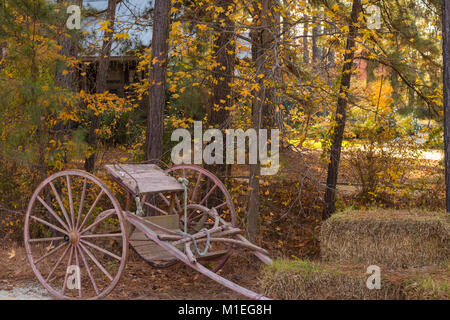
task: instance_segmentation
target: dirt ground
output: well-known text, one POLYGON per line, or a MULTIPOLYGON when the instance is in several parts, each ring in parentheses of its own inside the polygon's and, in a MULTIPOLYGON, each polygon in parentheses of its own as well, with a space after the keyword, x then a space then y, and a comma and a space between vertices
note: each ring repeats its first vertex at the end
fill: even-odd
POLYGON ((47 294, 45 289, 38 283, 34 281, 25 281, 11 285, 7 281, 3 281, 7 285, 0 285, 0 293, 0 300, 48 300, 52 298, 47 294))
MULTIPOLYGON (((228 289, 180 263, 169 268, 163 269, 158 269, 151 267, 131 252, 124 272, 117 286, 106 299, 159 300, 163 299, 174 300, 208 300, 213 299, 236 300, 247 298, 228 289)), ((0 250, 0 300, 43 300, 52 299, 34 275, 26 258, 25 251, 22 247, 10 244, 3 246, 0 250)), ((249 289, 259 292, 260 290, 258 282, 262 265, 253 258, 238 253, 230 259, 219 274, 232 281, 249 289)))

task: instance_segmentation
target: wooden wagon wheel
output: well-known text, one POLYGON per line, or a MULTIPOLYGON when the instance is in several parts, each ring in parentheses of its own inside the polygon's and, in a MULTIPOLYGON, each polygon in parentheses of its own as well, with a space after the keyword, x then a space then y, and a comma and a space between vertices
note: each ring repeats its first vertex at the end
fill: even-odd
POLYGON ((115 287, 121 276, 125 266, 128 252, 128 241, 126 223, 119 203, 107 186, 95 176, 79 170, 71 170, 57 173, 49 177, 40 184, 32 196, 26 213, 24 233, 25 246, 29 262, 35 274, 43 286, 57 298, 66 299, 96 299, 104 297, 115 287), (104 230, 119 230, 112 233, 104 230))
MULTIPOLYGON (((189 180, 188 193, 188 232, 193 233, 197 232, 204 228, 208 229, 212 227, 214 223, 211 219, 204 219, 208 216, 201 210, 195 209, 199 206, 203 206, 209 208, 215 208, 221 218, 230 223, 234 227, 236 224, 235 210, 231 196, 224 185, 219 178, 209 171, 201 167, 193 165, 177 165, 165 171, 177 178, 185 178, 189 180)), ((204 265, 209 267, 215 272, 221 269, 231 255, 231 245, 222 246, 221 244, 215 244, 209 249, 213 253, 217 253, 209 255, 212 260, 201 260, 204 265)), ((182 229, 184 224, 183 203, 183 199, 174 196, 175 210, 180 216, 180 226, 182 229)), ((164 199, 164 195, 162 195, 163 201, 167 203, 168 199, 164 199)))

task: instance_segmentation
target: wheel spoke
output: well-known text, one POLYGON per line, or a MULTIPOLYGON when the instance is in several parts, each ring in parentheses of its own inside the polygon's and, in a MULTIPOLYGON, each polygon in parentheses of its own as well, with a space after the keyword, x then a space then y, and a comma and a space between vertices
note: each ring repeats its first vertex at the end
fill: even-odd
POLYGON ((180 213, 182 210, 182 206, 181 208, 180 200, 178 198, 177 194, 174 195, 175 198, 177 207, 180 213))
POLYGON ((200 172, 197 179, 193 192, 192 196, 190 200, 190 203, 193 203, 194 202, 198 187, 200 183, 200 181, 202 177, 202 173, 200 172))
POLYGON ((68 216, 68 214, 63 204, 59 194, 56 189, 53 183, 54 182, 49 182, 49 186, 50 185, 53 192, 62 211, 67 223, 70 228, 72 227, 71 224, 70 220, 68 216))
POLYGON ((66 230, 69 230, 69 228, 66 224, 46 202, 39 196, 37 196, 38 201, 41 202, 41 203, 49 212, 66 230))
POLYGON ((190 218, 193 217, 196 213, 200 213, 198 212, 194 209, 190 208, 192 211, 191 210, 190 212, 188 208, 188 219, 192 219, 190 218))
POLYGON ((202 200, 199 204, 200 205, 202 205, 209 197, 214 191, 218 186, 216 183, 210 190, 208 193, 202 200))
POLYGON ((87 180, 85 177, 84 179, 82 193, 81 197, 80 202, 78 213, 78 215, 76 225, 76 229, 80 228, 79 227, 82 212, 85 198, 86 190, 87 180))
POLYGON ((165 215, 169 215, 169 213, 159 208, 158 207, 151 204, 147 202, 145 202, 144 205, 146 205, 153 209, 157 210, 159 212, 164 214, 165 215))
POLYGON ((96 245, 92 243, 85 240, 80 240, 80 241, 89 246, 95 249, 112 257, 120 261, 121 261, 121 257, 118 256, 96 245))
POLYGON ((218 209, 228 204, 226 201, 221 204, 213 208, 217 210, 218 209))
POLYGON ((68 235, 68 232, 44 220, 34 216, 31 216, 29 217, 39 222, 48 226, 53 229, 58 231, 64 234, 68 235))
POLYGON ((112 233, 110 234, 99 234, 85 235, 81 235, 80 239, 81 238, 83 239, 90 238, 105 238, 112 237, 110 238, 118 237, 122 237, 123 234, 121 233, 112 233))
POLYGON ((57 261, 57 262, 48 275, 46 279, 47 283, 51 277, 52 276, 54 272, 60 264, 67 254, 67 253, 70 248, 70 246, 67 246, 67 247, 64 251, 60 258, 57 261))
POLYGON ((69 205, 71 221, 73 228, 75 225, 75 220, 74 209, 72 193, 70 176, 68 175, 67 174, 66 179, 68 191, 69 205))
POLYGON ((66 284, 67 286, 68 271, 67 269, 71 266, 72 262, 73 255, 74 249, 74 248, 72 245, 70 248, 70 252, 68 262, 66 271, 63 285, 61 293, 63 295, 65 294, 66 284))
POLYGON ((106 214, 98 220, 96 221, 91 225, 85 229, 79 232, 81 233, 79 234, 83 234, 88 231, 92 229, 99 224, 99 223, 108 218, 115 213, 115 209, 111 209, 109 213, 107 214, 106 214))
POLYGON ((207 218, 207 214, 205 213, 199 212, 201 213, 195 212, 193 212, 198 214, 196 215, 192 214, 191 217, 188 218, 193 221, 198 220, 206 216, 207 218))
POLYGON ((78 245, 79 252, 84 265, 87 271, 88 275, 96 293, 97 294, 99 294, 99 291, 94 278, 92 274, 89 266, 85 256, 82 249, 78 245))
POLYGON ((170 206, 170 202, 162 193, 158 193, 158 194, 168 206, 170 206))
POLYGON ((113 278, 110 274, 109 274, 95 257, 83 244, 79 243, 80 246, 94 263, 112 282, 113 278))
POLYGON ((80 280, 78 291, 79 289, 79 297, 82 298, 82 294, 81 279, 81 270, 79 261, 78 252, 78 246, 76 246, 74 247, 75 255, 75 259, 76 265, 78 269, 79 273, 80 271, 79 278, 79 282, 80 280))
POLYGON ((55 253, 65 245, 68 243, 64 242, 60 244, 60 245, 55 248, 54 248, 35 261, 35 265, 39 264, 44 259, 54 254, 55 253))
POLYGON ((89 217, 93 211, 100 199, 104 193, 104 192, 102 189, 101 191, 94 202, 90 208, 90 209, 86 215, 78 230, 81 230, 87 221, 89 217))
MULTIPOLYGON (((171 203, 167 197, 161 193, 158 193, 158 194, 163 200, 167 205, 170 209, 172 207, 171 204, 171 203)), ((173 213, 176 214, 177 214, 177 212, 175 208, 172 208, 173 213)), ((172 200, 173 202, 173 199, 172 200)))
POLYGON ((30 239, 27 241, 31 243, 44 242, 53 241, 64 240, 64 237, 51 237, 49 238, 42 238, 30 239))

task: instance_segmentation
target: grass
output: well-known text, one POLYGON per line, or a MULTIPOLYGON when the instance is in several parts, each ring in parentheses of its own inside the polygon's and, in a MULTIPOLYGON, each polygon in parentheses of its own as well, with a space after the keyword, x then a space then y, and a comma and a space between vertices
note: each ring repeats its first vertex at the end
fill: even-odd
POLYGON ((272 265, 265 266, 266 270, 270 272, 290 272, 294 273, 299 272, 309 274, 313 272, 323 272, 327 270, 325 270, 317 264, 306 260, 296 259, 297 260, 281 259, 276 259, 272 265))
POLYGON ((448 261, 445 267, 441 271, 437 272, 422 273, 418 272, 413 276, 404 281, 407 290, 411 299, 441 299, 450 300, 450 265, 448 261))
POLYGON ((372 300, 395 299, 406 300, 429 299, 450 299, 450 265, 448 261, 444 267, 429 267, 421 269, 413 269, 401 272, 383 269, 381 271, 381 290, 369 290, 366 286, 367 275, 366 270, 366 265, 350 263, 337 263, 301 260, 290 260, 282 259, 274 261, 273 265, 265 267, 260 283, 266 295, 272 298, 289 300, 320 299, 354 300, 367 299, 372 300))

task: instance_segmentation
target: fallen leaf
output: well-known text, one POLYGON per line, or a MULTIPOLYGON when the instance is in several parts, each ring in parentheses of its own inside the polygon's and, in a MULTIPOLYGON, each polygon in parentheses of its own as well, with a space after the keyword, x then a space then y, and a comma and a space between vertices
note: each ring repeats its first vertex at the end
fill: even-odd
POLYGON ((46 247, 46 251, 48 252, 49 251, 55 247, 52 242, 51 244, 50 242, 49 246, 46 247))

